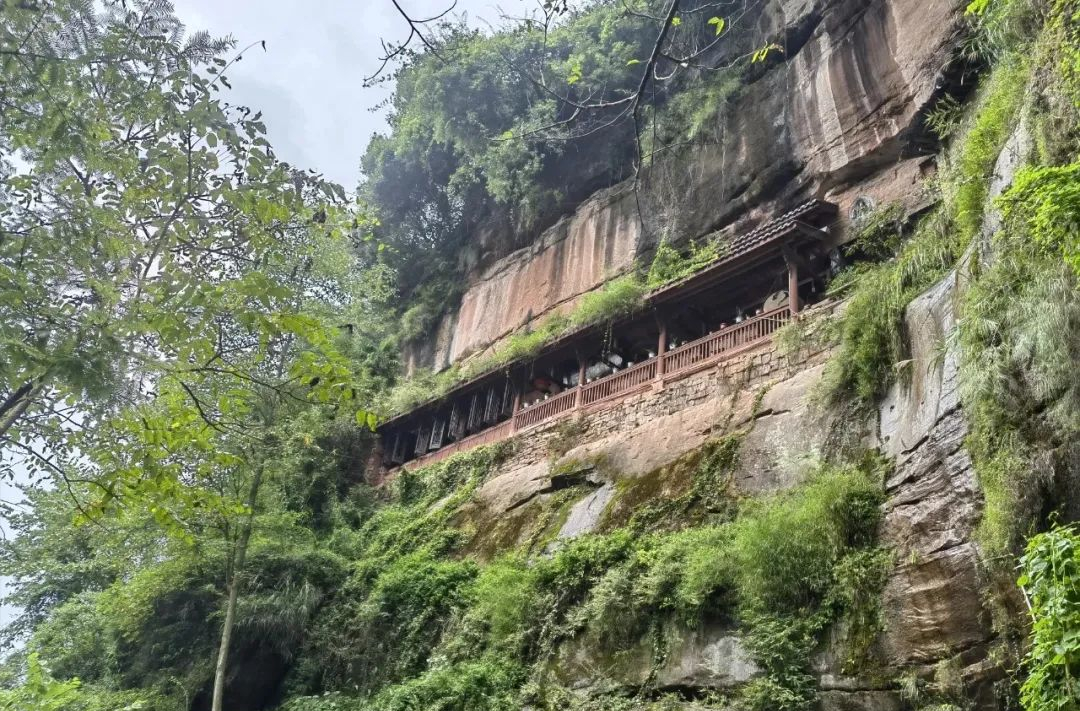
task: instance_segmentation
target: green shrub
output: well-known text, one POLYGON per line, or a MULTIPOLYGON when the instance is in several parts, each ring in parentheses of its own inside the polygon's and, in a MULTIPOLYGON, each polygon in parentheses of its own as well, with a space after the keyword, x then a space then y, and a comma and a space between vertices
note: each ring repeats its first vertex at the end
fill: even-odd
POLYGON ((955 159, 954 174, 950 178, 955 184, 955 195, 950 196, 954 205, 956 223, 966 242, 974 237, 981 227, 994 166, 1007 138, 1012 131, 1024 96, 1031 70, 1028 63, 1016 57, 1007 57, 998 64, 991 73, 978 103, 970 126, 963 136, 955 159))
POLYGON ((1021 702, 1025 711, 1058 711, 1080 707, 1080 530, 1076 525, 1067 527, 1056 526, 1049 532, 1037 535, 1029 541, 1021 563, 1021 575, 1018 582, 1030 606, 1032 619, 1031 645, 1023 663, 1028 674, 1021 687, 1021 702))
POLYGON ((898 252, 901 244, 906 214, 904 206, 896 201, 879 207, 856 223, 853 237, 847 249, 860 252, 869 259, 882 260, 890 258, 898 252))
POLYGON ((1014 548, 1040 512, 1039 489, 1030 460, 1034 446, 1069 440, 1080 430, 1080 392, 1073 366, 1080 354, 1080 292, 1076 273, 1063 259, 1070 236, 1058 221, 1076 221, 1075 188, 1067 183, 1071 167, 1060 170, 1027 169, 1018 174, 1016 183, 1000 198, 1004 217, 1003 228, 993 239, 994 259, 976 273, 960 304, 961 394, 972 425, 967 445, 975 463, 986 504, 979 532, 980 542, 992 556, 1014 548))
POLYGON ((0 711, 61 711, 70 707, 78 699, 81 683, 77 678, 65 681, 59 681, 53 678, 47 669, 43 666, 37 653, 31 653, 28 657, 25 677, 19 687, 9 690, 0 690, 0 711))
MULTIPOLYGON (((721 117, 726 108, 730 106, 742 87, 741 71, 729 70, 717 73, 710 72, 705 76, 698 78, 673 96, 669 101, 655 112, 654 122, 659 133, 666 141, 693 141, 702 137, 708 130, 721 124, 721 117)), ((653 145, 651 132, 647 127, 642 136, 650 151, 660 147, 653 145)))
POLYGON ((375 578, 368 593, 351 618, 336 620, 343 627, 338 631, 354 649, 347 651, 347 668, 342 670, 343 676, 363 689, 372 690, 387 682, 399 681, 422 672, 454 610, 463 604, 468 586, 477 574, 476 566, 469 562, 455 562, 436 559, 426 552, 416 552, 395 560, 375 578))
POLYGON ((834 568, 834 588, 831 595, 835 602, 841 607, 846 624, 845 637, 846 647, 845 670, 852 674, 865 669, 872 645, 884 628, 882 595, 893 561, 892 551, 878 548, 867 548, 849 553, 839 560, 834 568))
POLYGON ((839 321, 839 351, 828 364, 823 384, 824 396, 833 404, 849 399, 866 408, 872 407, 896 379, 898 366, 906 357, 903 320, 905 310, 910 301, 945 276, 967 244, 950 225, 947 214, 941 209, 921 221, 912 238, 903 244, 895 258, 883 263, 857 266, 835 284, 832 293, 841 293, 850 288, 848 304, 839 321))
POLYGON ((612 321, 632 314, 640 308, 646 291, 645 284, 635 272, 609 281, 601 288, 587 293, 581 299, 576 307, 569 315, 569 324, 573 329, 593 324, 612 321))
POLYGON ((358 708, 362 711, 415 711, 421 709, 433 711, 516 711, 521 708, 517 691, 525 678, 525 670, 513 662, 494 656, 431 669, 404 683, 386 688, 367 703, 358 708))
POLYGON ((1052 254, 1061 254, 1077 276, 1080 277, 1080 161, 1065 166, 1029 167, 1018 172, 1011 187, 999 200, 1004 220, 1020 231, 1028 235, 1043 249, 1052 254))
POLYGON ((925 121, 927 126, 941 141, 945 141, 951 137, 959 127, 962 119, 963 105, 952 95, 946 94, 939 99, 931 110, 927 113, 925 121))
POLYGON ((779 614, 794 614, 821 601, 833 582, 833 568, 847 548, 868 545, 880 519, 881 482, 872 480, 872 476, 854 468, 835 469, 825 468, 803 486, 749 506, 747 512, 734 523, 733 556, 741 601, 744 607, 779 614))
POLYGON ((539 604, 537 585, 537 573, 524 558, 518 555, 511 555, 495 560, 481 570, 469 593, 470 605, 469 614, 486 625, 492 644, 497 647, 509 639, 521 636, 536 617, 539 604))
POLYGON ((656 289, 683 279, 697 272, 723 256, 726 247, 716 239, 709 239, 700 245, 692 241, 686 253, 681 253, 666 240, 660 241, 644 281, 649 289, 656 289))
POLYGON ((740 689, 738 697, 742 706, 752 711, 794 711, 810 708, 816 696, 815 680, 809 669, 809 659, 828 620, 824 614, 804 614, 796 616, 768 614, 756 611, 743 612, 743 622, 747 629, 745 643, 754 660, 765 673, 740 689))

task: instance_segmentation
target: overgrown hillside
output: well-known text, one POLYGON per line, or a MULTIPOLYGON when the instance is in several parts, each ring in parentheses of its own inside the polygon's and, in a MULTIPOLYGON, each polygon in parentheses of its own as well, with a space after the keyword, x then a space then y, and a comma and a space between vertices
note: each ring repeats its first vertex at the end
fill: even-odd
MULTIPOLYGON (((102 430, 79 440, 42 428, 64 455, 35 467, 53 484, 26 487, 27 505, 9 514, 13 535, 0 545, 0 573, 14 577, 11 601, 23 610, 5 637, 25 642, 2 667, 0 709, 70 711, 198 711, 211 708, 215 687, 230 711, 472 711, 505 709, 802 711, 1018 709, 1040 711, 1080 709, 1080 249, 1080 8, 1074 0, 975 0, 959 50, 966 83, 943 93, 923 119, 941 143, 924 211, 885 206, 854 226, 848 253, 863 258, 832 283, 832 296, 844 304, 790 325, 775 339, 778 353, 825 353, 813 391, 784 405, 810 422, 809 408, 832 423, 821 447, 783 464, 790 476, 778 486, 747 486, 764 442, 798 441, 802 433, 768 430, 774 384, 732 390, 726 416, 709 423, 704 444, 671 451, 664 465, 630 477, 608 456, 576 456, 607 435, 571 421, 545 434, 541 483, 501 510, 490 506, 491 487, 522 486, 515 463, 539 448, 529 435, 400 472, 384 485, 367 469, 374 441, 369 403, 431 394, 432 382, 400 383, 397 340, 425 329, 464 244, 488 218, 535 224, 633 169, 633 129, 538 144, 486 138, 534 128, 563 115, 539 87, 513 81, 507 69, 540 53, 586 98, 622 85, 654 25, 626 19, 619 3, 597 3, 542 34, 534 27, 488 37, 449 27, 443 40, 457 62, 409 61, 397 75, 393 134, 371 143, 362 192, 383 223, 368 236, 362 212, 290 192, 287 167, 278 187, 297 203, 227 185, 237 222, 265 226, 264 242, 277 244, 279 225, 290 237, 253 276, 238 258, 236 279, 163 287, 164 300, 133 330, 161 360, 145 400, 124 392, 91 413, 102 430), (978 576, 970 598, 988 611, 986 638, 946 648, 936 636, 917 637, 899 664, 895 640, 930 619, 976 615, 943 596, 912 612, 896 601, 924 591, 903 577, 927 562, 895 534, 897 510, 925 506, 917 466, 942 476, 941 490, 964 493, 960 459, 974 467, 973 500, 905 536, 941 538, 976 552, 978 576), (882 403, 927 402, 926 371, 954 368, 959 399, 918 442, 889 442, 882 403), (941 342, 932 341, 917 300, 939 292, 955 317, 941 342), (601 483, 611 491, 589 531, 567 535, 567 520, 601 483), (945 435, 960 438, 956 450, 932 450, 945 435), (961 434, 934 429, 945 419, 963 423, 961 434)), ((727 91, 715 77, 695 86, 690 77, 649 119, 660 133, 695 132, 727 91)), ((661 251, 651 273, 624 278, 589 318, 609 321, 649 283, 662 283, 697 264, 661 251)), ((175 136, 190 136, 189 120, 218 126, 225 116, 181 113, 175 136)), ((512 343, 505 359, 528 355, 533 341, 512 343)), ((107 169, 138 171, 137 152, 107 169)), ((46 154, 49 131, 23 140, 46 154)), ((813 370, 791 356, 790 381, 813 370)), ((532 340, 556 336, 565 323, 555 320, 532 340)), ((4 233, 0 267, 14 262, 4 233)), ((66 173, 51 184, 81 192, 66 173)), ((709 15, 692 20, 720 36, 709 15)), ((121 305, 126 283, 108 298, 121 305)))

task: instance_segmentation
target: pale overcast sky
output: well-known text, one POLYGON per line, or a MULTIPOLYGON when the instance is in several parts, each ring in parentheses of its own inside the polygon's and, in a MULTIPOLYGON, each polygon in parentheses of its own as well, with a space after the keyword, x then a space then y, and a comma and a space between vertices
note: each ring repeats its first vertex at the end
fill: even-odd
MULTIPOLYGON (((227 74, 234 89, 230 96, 234 101, 263 111, 270 141, 280 157, 301 168, 313 168, 351 190, 357 185, 360 158, 371 135, 385 128, 385 111, 369 111, 389 95, 389 85, 365 90, 362 79, 377 70, 382 51, 379 38, 401 42, 409 31, 389 0, 311 0, 295 2, 284 0, 174 0, 177 13, 189 31, 205 29, 217 36, 232 34, 241 48, 265 39, 268 51, 255 48, 227 74)), ((470 24, 497 23, 497 5, 515 14, 536 0, 459 0, 454 13, 466 13, 470 24)), ((451 0, 398 0, 413 18, 430 16, 446 9, 451 0)))

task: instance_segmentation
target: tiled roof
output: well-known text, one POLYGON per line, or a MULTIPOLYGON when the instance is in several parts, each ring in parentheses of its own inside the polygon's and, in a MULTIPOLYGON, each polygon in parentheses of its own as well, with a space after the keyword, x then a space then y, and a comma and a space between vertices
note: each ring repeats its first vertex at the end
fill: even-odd
POLYGON ((682 293, 685 286, 691 283, 700 284, 725 271, 728 267, 754 251, 788 235, 796 227, 798 222, 819 216, 829 218, 836 214, 836 206, 830 202, 814 199, 803 203, 786 213, 749 232, 736 235, 726 243, 728 247, 719 258, 696 272, 678 281, 659 287, 647 296, 647 301, 664 301, 682 293))
POLYGON ((831 204, 821 200, 814 199, 806 202, 781 216, 776 218, 748 233, 734 237, 729 243, 730 251, 725 256, 726 260, 737 257, 790 231, 798 220, 822 211, 834 212, 836 207, 831 204))

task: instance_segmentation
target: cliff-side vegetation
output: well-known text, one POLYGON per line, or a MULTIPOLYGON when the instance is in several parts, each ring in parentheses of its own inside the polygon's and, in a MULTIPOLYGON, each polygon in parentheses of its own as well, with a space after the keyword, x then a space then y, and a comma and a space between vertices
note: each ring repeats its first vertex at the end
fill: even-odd
MULTIPOLYGON (((477 491, 511 452, 507 447, 479 449, 418 471, 404 471, 385 489, 361 483, 371 435, 356 424, 353 388, 364 396, 383 389, 390 371, 384 307, 375 297, 353 300, 347 260, 327 265, 291 218, 295 238, 276 278, 315 264, 314 309, 304 314, 272 283, 254 276, 224 290, 266 332, 240 349, 248 357, 224 380, 178 381, 109 422, 93 448, 65 450, 79 466, 55 475, 56 488, 27 489, 28 505, 10 517, 15 536, 0 544, 0 562, 23 612, 9 632, 27 643, 2 669, 0 708, 64 711, 183 710, 208 707, 216 685, 234 709, 349 710, 574 708, 588 711, 672 708, 679 702, 656 682, 674 638, 711 623, 740 638, 759 672, 744 685, 696 698, 700 706, 764 711, 812 709, 818 691, 811 657, 829 631, 841 635, 848 670, 874 672, 873 644, 882 626, 880 598, 892 555, 878 546, 886 465, 871 456, 856 462, 823 462, 795 489, 759 497, 736 497, 726 483, 740 450, 737 436, 715 441, 677 463, 684 485, 667 498, 644 483, 620 485, 602 531, 556 542, 553 525, 580 491, 556 495, 529 539, 478 547, 477 491), (625 668, 645 650, 646 668, 628 682, 591 676, 591 691, 574 690, 561 661, 581 647, 604 650, 611 668, 625 668), (231 666, 217 672, 223 628, 231 666), (281 315, 258 308, 264 300, 288 302, 281 315), (349 322, 329 321, 346 302, 349 322), (94 466, 122 475, 98 480, 94 466)), ((851 307, 841 323, 841 352, 830 378, 835 394, 869 407, 895 377, 903 355, 902 313, 910 298, 946 273, 972 244, 970 282, 959 303, 964 407, 973 424, 969 443, 988 504, 980 544, 1009 576, 1023 535, 1046 527, 1053 486, 1067 489, 1076 431, 1076 245, 1067 226, 1076 213, 1076 4, 1012 2, 980 2, 984 18, 974 46, 994 68, 943 161, 940 207, 903 242, 888 219, 878 220, 863 246, 897 253, 893 261, 853 273, 851 307), (980 234, 998 152, 1019 118, 1030 122, 1037 159, 1000 198, 1001 228, 991 239, 980 234), (1032 23, 1046 26, 1034 48, 1023 39, 1032 23)), ((1032 603, 1033 635, 1020 697, 1030 711, 1057 709, 1076 695, 1075 531, 1059 528, 1030 542, 1021 583, 1032 603)), ((646 278, 635 274, 586 301, 560 328, 613 318, 639 304, 646 278)), ((257 200, 235 213, 266 227, 285 223, 280 207, 257 200)), ((445 192, 454 172, 422 175, 453 218, 462 196, 445 192)), ((684 269, 664 250, 651 281, 677 279, 684 269)), ((588 61, 610 60, 590 45, 580 63, 565 67, 580 85, 588 61)), ((327 217, 302 200, 291 217, 322 226, 327 217)), ((217 352, 193 326, 198 346, 178 362, 217 352)), ((556 327, 514 347, 524 354, 559 332, 556 327)), ((489 188, 511 194, 523 187, 508 179, 489 188)), ((62 184, 78 193, 86 185, 66 174, 62 184)), ((196 232, 214 222, 180 222, 196 232)))
MULTIPOLYGON (((1080 52, 1076 3, 1006 0, 971 4, 978 23, 969 48, 991 67, 974 101, 949 137, 948 150, 939 165, 940 202, 884 264, 864 268, 852 275, 850 305, 842 318, 840 355, 829 367, 829 391, 834 403, 851 399, 870 409, 891 384, 904 377, 904 312, 913 297, 955 269, 957 328, 952 341, 941 345, 958 356, 962 405, 971 427, 965 445, 973 460, 985 503, 977 540, 998 592, 995 623, 1005 647, 1024 638, 1025 626, 1009 599, 1014 566, 1026 538, 1048 528, 1052 510, 1075 516, 1078 391, 1073 366, 1080 352, 1080 286, 1075 268, 1076 240, 1080 211, 1076 187, 1076 161, 1080 154, 1080 101, 1075 78, 1080 52)), ((1021 702, 1028 708, 1072 708, 1080 701, 1074 686, 1065 681, 1075 670, 1074 650, 1062 643, 1059 655, 1046 656, 1045 640, 1031 648, 1021 702)), ((1044 571, 1058 551, 1070 550, 1066 531, 1034 537, 1024 565, 1044 571)), ((1036 635, 1051 636, 1071 619, 1069 603, 1031 608, 1036 635)), ((1059 571, 1064 577, 1041 592, 1061 602, 1059 591, 1072 585, 1068 564, 1059 571)))
MULTIPOLYGON (((819 466, 803 486, 784 493, 719 506, 710 493, 737 457, 737 440, 719 442, 691 460, 703 516, 646 519, 556 544, 537 539, 480 560, 461 555, 473 532, 458 527, 460 511, 473 504, 474 490, 510 452, 506 447, 480 449, 396 478, 389 496, 361 485, 345 489, 339 468, 348 440, 327 439, 337 425, 308 419, 292 441, 287 467, 297 473, 262 491, 262 512, 247 565, 248 587, 238 612, 235 655, 240 670, 228 686, 230 698, 253 707, 283 702, 287 709, 519 708, 525 702, 544 708, 647 708, 662 701, 650 682, 589 698, 569 693, 553 665, 568 645, 587 644, 618 657, 643 647, 660 666, 671 630, 692 630, 706 620, 726 620, 746 635, 747 649, 764 674, 737 695, 746 709, 796 708, 810 702, 817 688, 809 674, 809 655, 830 623, 845 618, 853 663, 862 661, 881 621, 877 603, 890 557, 873 546, 880 514, 882 469, 873 459, 860 466, 819 466)), ((41 677, 4 698, 17 700, 55 688, 58 709, 93 709, 140 702, 158 709, 185 709, 205 691, 210 675, 215 575, 223 561, 212 550, 178 549, 118 566, 110 540, 154 546, 158 535, 136 519, 115 522, 109 529, 72 529, 63 521, 63 496, 43 493, 36 511, 18 520, 14 554, 24 594, 42 593, 27 648, 41 677), (99 573, 68 577, 75 570, 99 573)))
POLYGON ((1028 543, 1020 564, 1021 572, 1019 583, 1030 606, 1032 625, 1032 642, 1025 659, 1026 675, 1021 688, 1021 702, 1027 711, 1048 711, 1073 707, 1080 702, 1080 687, 1077 682, 1080 669, 1080 643, 1075 632, 1080 626, 1080 532, 1075 525, 1069 527, 1056 526, 1051 530, 1033 537, 1028 543))
POLYGON ((937 182, 941 196, 937 209, 922 220, 889 261, 853 272, 850 302, 842 320, 840 355, 829 365, 829 391, 834 401, 850 397, 870 408, 899 376, 906 358, 903 313, 912 298, 958 266, 960 273, 958 348, 964 404, 973 425, 968 445, 976 463, 987 502, 981 538, 991 555, 1017 550, 1021 537, 1034 526, 1048 487, 1040 485, 1032 457, 1041 446, 1060 451, 1077 433, 1075 381, 1066 364, 1076 361, 1078 340, 1077 277, 1070 264, 1076 249, 1077 198, 1074 182, 1079 108, 1068 76, 1080 52, 1069 19, 1075 11, 1069 3, 1032 3, 1016 0, 986 5, 975 40, 993 66, 941 162, 937 182), (1043 136, 1040 149, 1018 157, 1021 165, 1006 192, 993 202, 988 197, 995 166, 1007 139, 1021 123, 1029 135, 1043 136), (1002 214, 1000 227, 984 234, 988 211, 1002 214), (1042 164, 1047 158, 1065 159, 1063 164, 1042 164), (1033 26, 1043 28, 1037 35, 1022 31, 1033 26), (957 261, 963 253, 970 255, 965 266, 957 261))
MULTIPOLYGON (((439 470, 414 473, 406 489, 398 488, 399 499, 364 526, 358 538, 371 541, 377 563, 361 563, 308 642, 301 667, 317 673, 305 682, 317 689, 360 688, 360 697, 340 693, 294 700, 287 709, 402 709, 421 702, 442 704, 446 708, 518 708, 523 702, 556 709, 569 698, 549 669, 567 643, 588 644, 615 657, 643 645, 663 644, 665 625, 698 626, 703 619, 733 617, 747 630, 749 650, 766 674, 741 693, 747 708, 762 709, 800 705, 812 699, 815 686, 808 675, 809 655, 826 625, 842 616, 852 620, 852 639, 872 636, 880 622, 875 607, 888 557, 873 548, 880 504, 880 470, 871 464, 865 469, 822 466, 806 485, 790 492, 743 503, 735 518, 654 532, 622 528, 561 542, 550 557, 529 555, 527 550, 509 550, 486 563, 453 560, 453 546, 443 552, 413 536, 417 520, 452 512, 455 503, 445 500, 439 470), (368 630, 369 619, 384 625, 377 635, 368 630)), ((426 531, 424 541, 452 541, 456 534, 450 528, 426 531)), ((479 453, 451 460, 455 468, 477 467, 479 453)), ((647 683, 639 691, 643 707, 652 692, 647 683)), ((656 663, 663 664, 663 652, 654 651, 656 663)))

